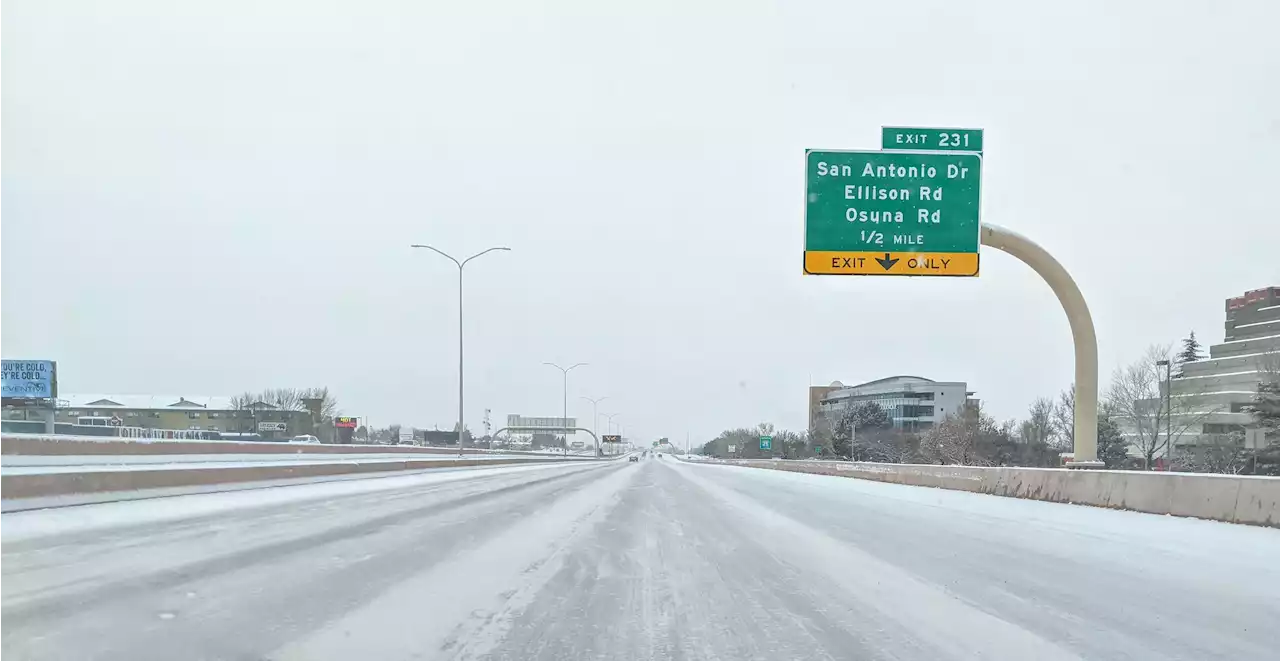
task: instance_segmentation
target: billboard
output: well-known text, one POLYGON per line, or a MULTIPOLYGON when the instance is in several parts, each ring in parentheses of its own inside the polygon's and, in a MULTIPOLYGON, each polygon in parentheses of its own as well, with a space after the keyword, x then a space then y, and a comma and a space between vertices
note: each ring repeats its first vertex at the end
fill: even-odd
POLYGON ((350 416, 339 416, 335 418, 335 427, 340 428, 346 428, 355 429, 358 425, 358 418, 350 416))
POLYGON ((6 399, 48 399, 57 397, 56 362, 47 360, 12 360, 4 359, 0 368, 2 372, 2 396, 6 399))
POLYGON ((287 424, 284 422, 260 421, 257 426, 260 432, 285 432, 287 429, 287 424))

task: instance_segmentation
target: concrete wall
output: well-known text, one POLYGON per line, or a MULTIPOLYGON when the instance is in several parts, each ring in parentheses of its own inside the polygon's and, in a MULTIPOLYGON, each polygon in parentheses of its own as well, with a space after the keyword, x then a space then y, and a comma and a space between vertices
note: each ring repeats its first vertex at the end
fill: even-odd
POLYGON ((885 464, 852 462, 753 460, 727 460, 722 463, 809 473, 834 475, 901 484, 943 488, 995 495, 1132 510, 1151 513, 1193 517, 1238 523, 1280 527, 1280 478, 1275 477, 1128 471, 1106 471, 1005 467, 991 467, 885 464))

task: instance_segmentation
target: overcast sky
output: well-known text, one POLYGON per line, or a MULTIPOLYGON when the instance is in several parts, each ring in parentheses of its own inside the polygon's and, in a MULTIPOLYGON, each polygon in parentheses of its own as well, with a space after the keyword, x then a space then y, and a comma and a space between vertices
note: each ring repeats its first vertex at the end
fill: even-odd
POLYGON ((984 249, 981 276, 972 280, 802 276, 804 149, 877 149, 882 124, 985 128, 983 220, 1023 232, 1053 253, 1075 277, 1094 314, 1104 376, 1152 342, 1172 342, 1194 330, 1204 341, 1222 341, 1225 297, 1280 282, 1280 85, 1277 2, 963 2, 745 1, 545 2, 83 1, 10 0, 3 14, 3 356, 58 360, 61 391, 222 395, 274 386, 330 386, 346 414, 449 429, 457 408, 457 271, 446 259, 407 246, 424 242, 460 256, 505 244, 466 268, 467 422, 476 431, 487 408, 499 427, 507 414, 557 415, 561 408, 561 374, 542 362, 590 362, 570 375, 570 414, 590 418, 589 394, 641 436, 704 440, 724 428, 761 422, 803 429, 808 383, 853 383, 899 374, 966 381, 998 418, 1021 416, 1033 397, 1056 393, 1073 379, 1071 340, 1065 316, 1044 281, 1013 257, 984 249))

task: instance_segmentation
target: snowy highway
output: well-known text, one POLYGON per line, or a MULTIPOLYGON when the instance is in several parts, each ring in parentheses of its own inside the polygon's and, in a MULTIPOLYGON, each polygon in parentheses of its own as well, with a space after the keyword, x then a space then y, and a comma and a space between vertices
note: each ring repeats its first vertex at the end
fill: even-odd
POLYGON ((1274 625, 1280 621, 1280 530, 768 470, 650 458, 645 460, 493 467, 3 514, 3 656, 13 659, 860 659, 1274 659, 1274 625))

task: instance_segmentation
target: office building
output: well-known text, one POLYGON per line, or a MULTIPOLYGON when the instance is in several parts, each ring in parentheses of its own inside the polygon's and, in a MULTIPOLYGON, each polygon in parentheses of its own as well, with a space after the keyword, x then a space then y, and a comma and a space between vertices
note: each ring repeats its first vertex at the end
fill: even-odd
POLYGON ((816 409, 811 405, 810 431, 821 421, 832 425, 846 409, 856 403, 867 401, 876 403, 885 410, 892 422, 894 428, 912 432, 927 429, 950 415, 960 413, 966 406, 977 405, 965 382, 940 382, 917 376, 900 375, 880 379, 853 386, 843 386, 839 381, 828 386, 810 387, 810 402, 817 401, 816 409))
MULTIPOLYGON (((1209 358, 1173 365, 1167 387, 1170 404, 1165 410, 1159 400, 1144 400, 1147 410, 1173 411, 1170 420, 1160 420, 1161 433, 1171 428, 1175 453, 1181 447, 1232 444, 1254 449, 1278 441, 1253 428, 1253 417, 1247 408, 1255 402, 1259 383, 1280 371, 1280 287, 1269 287, 1252 291, 1226 300, 1224 342, 1209 346, 1209 358)), ((1166 383, 1160 386, 1161 398, 1166 394, 1166 383)), ((1136 447, 1131 449, 1131 454, 1141 454, 1136 447)))

